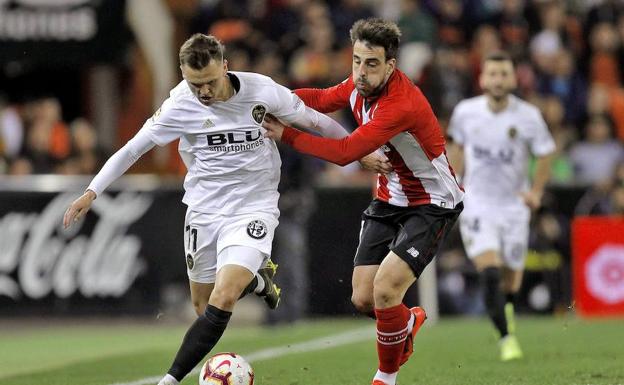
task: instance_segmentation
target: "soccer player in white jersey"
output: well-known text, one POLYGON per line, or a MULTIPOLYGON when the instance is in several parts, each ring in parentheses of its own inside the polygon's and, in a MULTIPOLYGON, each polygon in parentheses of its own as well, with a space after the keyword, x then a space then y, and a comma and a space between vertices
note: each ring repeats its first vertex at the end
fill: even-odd
MULTIPOLYGON (((157 112, 127 144, 112 156, 92 181, 83 195, 71 204, 63 218, 66 227, 86 214, 95 198, 141 156, 156 145, 163 146, 179 138, 179 152, 188 170, 184 183, 185 193, 183 201, 188 207, 185 222, 185 254, 192 298, 198 317, 188 331, 171 367, 159 385, 176 385, 209 353, 224 332, 237 299, 251 289, 268 297, 267 303, 274 308, 280 298, 269 274, 259 275, 255 274, 269 258, 274 231, 278 223, 278 186, 281 162, 275 142, 265 136, 261 126, 265 114, 270 113, 288 122, 315 129, 324 136, 339 138, 349 133, 333 120, 309 108, 293 93, 264 75, 228 71, 221 43, 211 35, 195 34, 183 44, 179 52, 180 66, 184 79, 175 87, 157 112)), ((389 167, 381 156, 371 155, 361 161, 369 168, 388 172, 389 167)))
POLYGON ((456 159, 453 165, 459 174, 464 170, 465 208, 460 217, 460 230, 466 251, 482 276, 486 308, 493 323, 500 333, 500 358, 504 361, 521 358, 522 352, 514 334, 513 307, 514 298, 521 285, 528 242, 530 213, 539 207, 549 175, 551 155, 555 149, 555 144, 539 111, 536 107, 518 98, 511 93, 516 87, 515 69, 512 61, 506 53, 498 52, 490 55, 484 61, 479 81, 484 94, 461 102, 454 108, 449 127, 449 133, 455 143, 456 159), (536 157, 536 169, 532 184, 528 181, 528 166, 531 155, 536 157))

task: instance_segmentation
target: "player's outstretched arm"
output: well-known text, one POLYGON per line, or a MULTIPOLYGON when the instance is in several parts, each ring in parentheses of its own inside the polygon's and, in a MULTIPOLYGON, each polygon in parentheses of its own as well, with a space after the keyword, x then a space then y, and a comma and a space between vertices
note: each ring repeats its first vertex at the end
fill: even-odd
POLYGON ((306 105, 318 111, 325 113, 337 111, 349 105, 349 98, 355 86, 354 85, 350 77, 339 84, 329 88, 324 89, 308 88, 297 89, 294 91, 296 95, 302 99, 306 105))
MULTIPOLYGON (((348 136, 349 132, 339 123, 330 117, 315 110, 309 107, 305 106, 304 112, 297 115, 292 120, 285 122, 296 127, 311 130, 319 134, 324 137, 338 139, 348 136)), ((269 114, 270 118, 275 116, 269 114)))
MULTIPOLYGON (((292 92, 283 86, 276 84, 275 90, 277 99, 276 108, 272 112, 265 115, 265 123, 270 125, 274 123, 276 131, 282 125, 281 120, 290 125, 317 132, 325 138, 340 139, 348 137, 350 133, 333 119, 317 111, 333 111, 347 105, 349 101, 349 96, 354 87, 353 83, 350 78, 338 85, 327 89, 302 89, 292 92), (309 103, 315 108, 310 108, 309 103)), ((372 149, 351 161, 358 160, 363 168, 379 173, 387 174, 392 171, 392 166, 383 153, 377 152, 378 148, 372 149)), ((266 136, 270 138, 276 138, 275 133, 268 132, 266 136)), ((281 134, 277 135, 281 138, 281 134)))
MULTIPOLYGON (((311 129, 326 138, 340 139, 349 136, 349 132, 339 123, 330 117, 319 112, 307 106, 305 112, 292 123, 303 128, 311 129)), ((358 160, 361 166, 366 169, 376 173, 389 174, 393 169, 386 156, 378 152, 373 152, 358 160)), ((269 119, 274 118, 270 115, 269 119)))
POLYGON ((125 173, 141 156, 155 146, 155 144, 145 130, 142 130, 117 152, 111 156, 91 182, 84 194, 73 202, 65 212, 63 220, 63 224, 65 228, 69 227, 72 223, 77 221, 85 215, 89 210, 93 201, 100 194, 115 180, 125 173))
POLYGON ((393 122, 385 123, 384 119, 373 121, 359 127, 350 135, 342 139, 320 138, 286 126, 271 116, 266 116, 262 126, 267 130, 266 137, 289 144, 299 152, 306 153, 342 166, 362 158, 374 152, 395 135, 404 129, 393 122))

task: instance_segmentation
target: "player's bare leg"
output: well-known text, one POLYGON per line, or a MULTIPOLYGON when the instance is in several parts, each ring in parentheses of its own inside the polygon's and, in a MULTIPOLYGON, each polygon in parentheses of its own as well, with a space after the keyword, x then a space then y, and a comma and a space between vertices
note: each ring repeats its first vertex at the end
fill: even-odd
POLYGON ((390 252, 381 264, 374 280, 374 288, 375 312, 377 320, 377 347, 379 362, 378 370, 373 380, 373 385, 395 385, 400 363, 405 347, 405 342, 411 332, 410 323, 413 329, 415 316, 402 302, 408 288, 415 282, 416 278, 410 266, 395 253, 390 252))
POLYGON ((353 288, 351 300, 355 307, 360 313, 375 319, 375 314, 374 310, 375 306, 373 288, 373 283, 380 265, 364 265, 362 266, 355 266, 352 275, 352 288, 353 288))
POLYGON ((494 267, 501 268, 502 264, 498 251, 494 250, 489 250, 480 254, 473 259, 473 262, 476 268, 479 272, 483 272, 486 268, 490 267, 494 267))
POLYGON ((226 264, 218 270, 214 286, 204 313, 200 315, 187 332, 172 365, 167 374, 159 383, 159 385, 177 385, 212 349, 221 337, 230 319, 234 306, 245 288, 254 277, 254 273, 242 266, 231 264, 226 264))
POLYGON ((210 296, 214 288, 215 284, 213 283, 203 283, 195 282, 190 280, 189 282, 190 286, 191 300, 193 307, 197 316, 199 316, 204 313, 209 301, 210 296))
POLYGON ((393 252, 390 252, 380 265, 374 279, 374 297, 376 309, 384 309, 401 304, 407 290, 416 280, 413 272, 409 265, 393 252))
POLYGON ((254 277, 254 274, 247 269, 238 265, 230 264, 222 267, 217 273, 217 275, 214 289, 211 294, 208 304, 216 307, 222 310, 228 311, 232 311, 243 290, 254 277))

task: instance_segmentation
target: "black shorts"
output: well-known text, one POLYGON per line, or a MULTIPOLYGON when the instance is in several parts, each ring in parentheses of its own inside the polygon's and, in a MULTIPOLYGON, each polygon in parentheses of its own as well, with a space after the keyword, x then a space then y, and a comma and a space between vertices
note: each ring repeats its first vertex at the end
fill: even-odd
POLYGON ((369 265, 379 265, 391 250, 403 259, 411 268, 417 278, 431 261, 438 251, 441 244, 457 219, 463 208, 463 203, 459 203, 455 208, 449 209, 430 204, 412 207, 403 207, 395 206, 379 200, 373 200, 362 216, 362 227, 360 235, 360 241, 354 261, 354 266, 369 265))

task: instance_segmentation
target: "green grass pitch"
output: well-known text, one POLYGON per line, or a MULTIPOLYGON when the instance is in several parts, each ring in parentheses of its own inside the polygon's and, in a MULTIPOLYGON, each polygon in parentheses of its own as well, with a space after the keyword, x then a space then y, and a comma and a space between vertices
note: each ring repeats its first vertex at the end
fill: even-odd
MULTIPOLYGON (((497 360, 498 349, 493 330, 484 319, 443 319, 434 326, 423 328, 416 339, 415 353, 399 374, 399 384, 456 385, 488 384, 495 385, 525 384, 596 385, 601 384, 624 385, 624 320, 584 321, 569 317, 519 318, 518 334, 526 359, 504 364, 497 360)), ((187 327, 150 324, 137 325, 113 323, 109 325, 86 325, 0 328, 0 385, 108 385, 134 382, 138 385, 141 379, 163 375, 173 357, 187 327)), ((362 318, 312 321, 295 325, 270 328, 230 328, 214 351, 234 351, 243 355, 274 347, 283 347, 273 357, 253 361, 257 385, 368 385, 376 368, 373 322, 362 318), (311 352, 301 343, 327 336, 340 335, 353 330, 360 331, 360 338, 352 342, 344 339, 341 346, 322 339, 311 352), (299 352, 289 352, 299 346, 299 352)), ((197 384, 197 376, 193 375, 184 380, 183 385, 197 384)))

